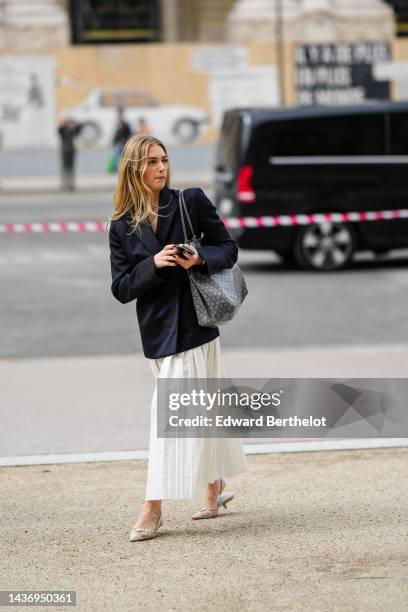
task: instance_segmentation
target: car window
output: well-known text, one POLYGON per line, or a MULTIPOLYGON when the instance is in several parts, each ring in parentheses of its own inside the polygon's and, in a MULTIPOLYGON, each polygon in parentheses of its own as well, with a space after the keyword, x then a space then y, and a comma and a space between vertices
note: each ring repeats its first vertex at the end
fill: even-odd
POLYGON ((383 113, 363 115, 348 115, 333 117, 318 117, 269 122, 259 126, 254 134, 256 158, 260 161, 268 161, 271 156, 342 156, 379 155, 385 153, 385 123, 383 113))
POLYGON ((390 150, 391 154, 401 155, 402 154, 408 154, 408 113, 390 113, 389 119, 390 129, 390 142, 391 146, 390 150))
POLYGON ((134 107, 143 106, 150 106, 156 102, 151 98, 153 97, 143 94, 124 94, 123 98, 125 106, 130 106, 134 107))
POLYGON ((101 106, 106 107, 114 107, 119 106, 121 102, 120 97, 116 94, 104 94, 102 95, 101 96, 101 103, 100 101, 101 106))

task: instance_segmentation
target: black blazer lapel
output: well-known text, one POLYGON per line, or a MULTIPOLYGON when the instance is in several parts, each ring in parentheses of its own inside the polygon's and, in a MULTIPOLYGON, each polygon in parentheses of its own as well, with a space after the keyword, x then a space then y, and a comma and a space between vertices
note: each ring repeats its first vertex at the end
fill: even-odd
POLYGON ((159 204, 159 215, 157 227, 157 234, 160 240, 163 245, 174 243, 177 235, 182 235, 181 223, 178 213, 178 198, 176 194, 171 191, 166 185, 160 193, 159 204), (174 223, 178 224, 181 226, 172 228, 174 223))
POLYGON ((166 185, 160 192, 159 201, 159 214, 156 233, 154 233, 148 220, 142 222, 136 231, 137 236, 149 251, 155 254, 162 250, 164 245, 175 242, 173 226, 173 220, 177 219, 180 226, 176 232, 176 236, 180 235, 180 238, 183 242, 180 217, 176 214, 178 210, 178 199, 177 195, 173 194, 166 185))
POLYGON ((155 234, 151 228, 149 223, 146 219, 140 226, 136 234, 138 237, 148 250, 155 254, 162 250, 163 247, 155 234))

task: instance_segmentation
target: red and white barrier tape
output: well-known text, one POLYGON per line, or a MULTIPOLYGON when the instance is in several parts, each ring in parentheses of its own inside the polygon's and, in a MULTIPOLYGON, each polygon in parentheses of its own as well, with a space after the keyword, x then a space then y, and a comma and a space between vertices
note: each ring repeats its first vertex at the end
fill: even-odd
MULTIPOLYGON (((408 209, 356 212, 341 212, 306 214, 244 217, 238 218, 231 217, 223 219, 224 225, 228 228, 284 227, 289 226, 317 224, 328 222, 353 222, 387 220, 408 218, 408 209)), ((69 233, 88 232, 92 233, 105 231, 110 226, 105 222, 72 222, 30 223, 0 224, 0 233, 69 233)))
POLYGON ((289 226, 317 224, 325 222, 354 222, 397 219, 402 218, 408 218, 408 209, 401 209, 399 210, 371 211, 361 212, 342 212, 324 213, 306 214, 288 215, 266 216, 235 218, 229 218, 224 220, 224 224, 229 228, 241 228, 276 227, 289 226))
POLYGON ((53 222, 49 223, 30 223, 0 224, 0 233, 67 233, 90 232, 98 232, 105 231, 107 227, 105 222, 53 222))

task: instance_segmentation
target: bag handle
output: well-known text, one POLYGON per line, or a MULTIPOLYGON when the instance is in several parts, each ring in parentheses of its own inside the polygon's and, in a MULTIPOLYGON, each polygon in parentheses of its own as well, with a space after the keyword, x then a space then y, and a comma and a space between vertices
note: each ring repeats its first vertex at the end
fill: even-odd
POLYGON ((196 237, 194 231, 188 211, 185 203, 184 194, 184 190, 179 190, 179 205, 182 224, 185 243, 189 243, 186 230, 185 217, 186 217, 188 221, 192 235, 191 241, 196 242, 196 237))

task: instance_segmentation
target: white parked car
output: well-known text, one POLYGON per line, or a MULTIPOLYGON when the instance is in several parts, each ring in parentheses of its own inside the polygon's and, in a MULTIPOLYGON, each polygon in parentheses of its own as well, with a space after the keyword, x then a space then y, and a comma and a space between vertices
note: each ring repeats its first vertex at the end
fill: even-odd
POLYGON ((151 134, 171 144, 180 143, 191 143, 196 141, 207 126, 209 118, 206 112, 199 108, 181 105, 162 104, 145 90, 134 88, 94 89, 78 106, 62 109, 61 116, 68 116, 83 124, 83 128, 77 144, 89 147, 95 146, 102 147, 111 145, 116 127, 118 108, 124 108, 124 117, 129 123, 133 133, 137 132, 140 118, 145 120, 151 134))

